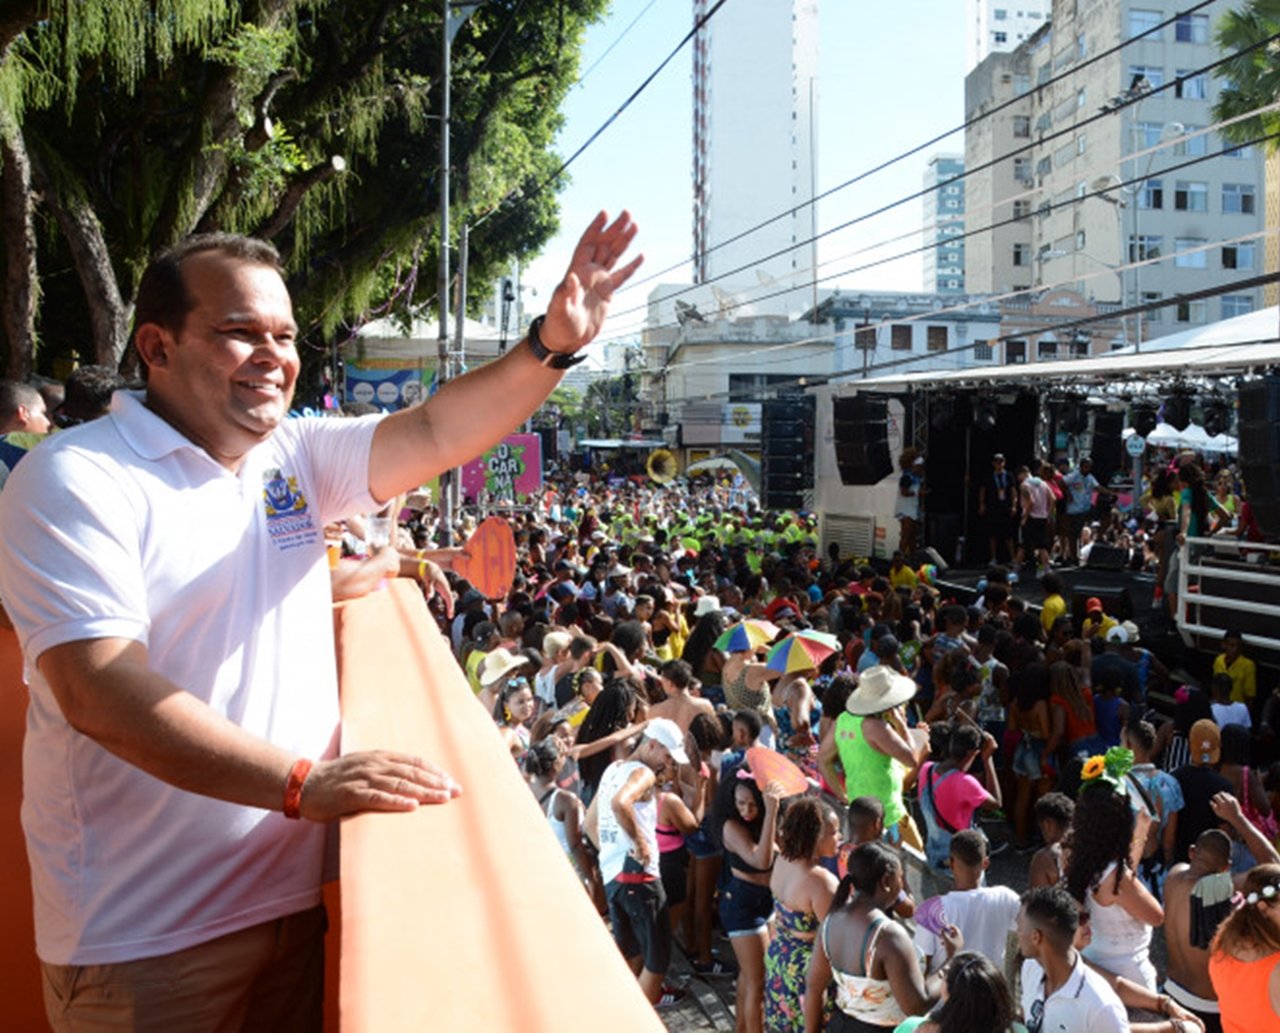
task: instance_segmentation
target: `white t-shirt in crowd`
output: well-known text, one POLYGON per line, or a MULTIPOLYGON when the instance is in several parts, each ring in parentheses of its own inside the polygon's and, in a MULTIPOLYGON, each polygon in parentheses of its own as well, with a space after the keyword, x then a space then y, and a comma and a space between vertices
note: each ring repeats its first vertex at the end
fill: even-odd
POLYGON ((1211 703, 1213 718, 1220 728, 1230 724, 1239 724, 1251 729, 1251 716, 1247 704, 1240 702, 1232 702, 1224 704, 1211 703))
POLYGON ((1125 1007, 1103 976, 1092 969, 1078 955, 1068 980, 1045 1001, 1044 971, 1037 961, 1030 959, 1024 961, 1021 972, 1021 991, 1024 1022, 1031 1026, 1037 1000, 1041 1002, 1043 1016, 1039 1033, 1129 1033, 1130 1027, 1125 1007))
MULTIPOLYGON (((943 895, 943 909, 947 923, 956 926, 963 935, 964 949, 982 954, 1003 971, 1008 934, 1013 931, 1020 906, 1020 899, 1017 893, 1007 886, 982 886, 974 889, 952 891, 943 895)), ((914 936, 916 947, 931 960, 930 973, 939 970, 945 961, 945 948, 937 936, 917 924, 914 936)))
MULTIPOLYGON (((612 809, 612 801, 635 770, 645 768, 640 761, 624 760, 612 762, 602 775, 596 795, 597 803, 599 846, 599 864, 603 882, 607 884, 617 878, 634 846, 634 842, 618 821, 612 809)), ((657 811, 655 791, 648 799, 636 802, 634 809, 638 831, 648 845, 649 862, 646 871, 655 878, 659 877, 659 854, 656 835, 657 811)))
POLYGON ((22 646, 30 697, 24 752, 22 821, 32 866, 38 955, 52 964, 105 964, 167 954, 318 904, 327 826, 185 792, 142 771, 71 728, 36 663, 45 650, 73 641, 114 638, 145 645, 149 667, 256 737, 313 760, 336 756, 339 720, 330 581, 323 532, 325 523, 375 507, 367 486, 370 448, 378 419, 288 419, 232 473, 145 406, 141 395, 117 391, 109 417, 56 434, 18 465, 0 498, 0 589, 22 646))

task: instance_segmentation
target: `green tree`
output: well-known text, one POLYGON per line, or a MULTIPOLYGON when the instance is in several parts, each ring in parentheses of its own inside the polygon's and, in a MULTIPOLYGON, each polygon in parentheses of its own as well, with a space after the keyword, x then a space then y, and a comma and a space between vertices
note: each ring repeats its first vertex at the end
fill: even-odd
MULTIPOLYGON (((110 364, 122 360, 137 280, 150 254, 194 231, 226 230, 268 237, 281 249, 306 342, 321 356, 330 337, 371 313, 406 312, 432 302, 438 246, 440 4, 381 0, 49 0, 0 4, 0 221, 4 234, 3 328, 11 373, 30 369, 36 338, 45 342, 36 360, 45 369, 59 352, 110 364)), ((562 99, 575 78, 582 33, 607 0, 487 0, 455 39, 453 55, 453 225, 469 221, 471 297, 478 297, 513 256, 534 253, 557 229, 554 189, 538 190, 558 165, 552 149, 562 99)))
MULTIPOLYGON (((1252 0, 1238 9, 1225 12, 1218 23, 1216 34, 1217 45, 1225 55, 1254 47, 1250 52, 1229 60, 1214 72, 1225 81, 1213 110, 1215 121, 1227 120, 1280 100, 1280 41, 1274 40, 1262 46, 1254 45, 1280 33, 1280 0, 1252 0)), ((1274 151, 1280 141, 1275 136, 1280 133, 1280 113, 1274 110, 1243 119, 1223 129, 1223 136, 1233 142, 1241 143, 1271 135, 1267 148, 1274 151)))

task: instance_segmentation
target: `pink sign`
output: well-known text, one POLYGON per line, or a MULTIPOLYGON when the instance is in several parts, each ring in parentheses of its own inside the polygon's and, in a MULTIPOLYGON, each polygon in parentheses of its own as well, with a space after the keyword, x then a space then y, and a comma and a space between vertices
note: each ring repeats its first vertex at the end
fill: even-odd
POLYGON ((529 495, 542 487, 542 442, 539 434, 511 434, 495 447, 462 467, 461 478, 462 492, 473 499, 485 491, 492 497, 514 500, 516 495, 529 495))

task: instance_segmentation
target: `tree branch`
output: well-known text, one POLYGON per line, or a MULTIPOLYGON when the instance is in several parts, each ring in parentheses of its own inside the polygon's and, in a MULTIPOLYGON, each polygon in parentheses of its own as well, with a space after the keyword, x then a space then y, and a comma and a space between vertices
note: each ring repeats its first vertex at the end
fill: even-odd
POLYGON ((0 121, 0 230, 3 236, 4 273, 1 321, 8 348, 6 376, 14 380, 26 380, 32 370, 35 341, 35 314, 38 297, 37 256, 30 164, 21 132, 11 120, 4 118, 0 121))
POLYGON ((256 236, 270 240, 282 232, 291 220, 307 191, 345 171, 347 162, 340 156, 334 155, 326 162, 322 162, 303 172, 288 185, 277 207, 256 232, 256 236))
POLYGON ((52 175, 39 147, 31 147, 30 155, 32 177, 59 223, 88 304, 92 331, 95 363, 115 368, 124 354, 130 312, 122 298, 101 222, 86 196, 72 185, 63 191, 52 175))

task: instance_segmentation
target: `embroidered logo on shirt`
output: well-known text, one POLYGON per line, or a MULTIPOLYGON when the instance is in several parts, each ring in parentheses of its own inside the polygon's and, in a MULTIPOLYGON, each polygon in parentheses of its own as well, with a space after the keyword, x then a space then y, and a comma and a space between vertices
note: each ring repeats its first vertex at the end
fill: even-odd
POLYGON ((319 536, 304 493, 300 489, 296 477, 288 475, 278 468, 268 468, 263 475, 263 498, 268 530, 273 543, 282 551, 316 543, 319 536))

